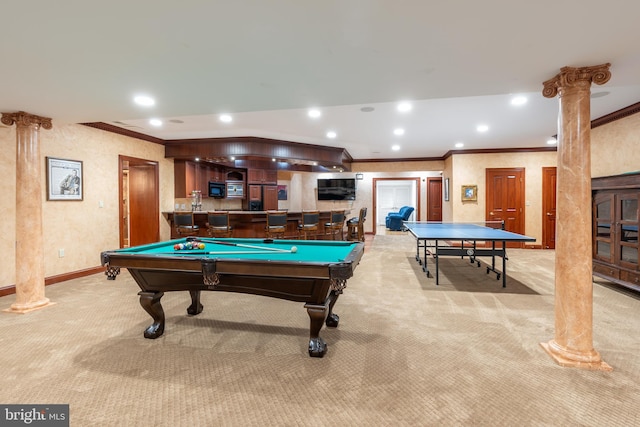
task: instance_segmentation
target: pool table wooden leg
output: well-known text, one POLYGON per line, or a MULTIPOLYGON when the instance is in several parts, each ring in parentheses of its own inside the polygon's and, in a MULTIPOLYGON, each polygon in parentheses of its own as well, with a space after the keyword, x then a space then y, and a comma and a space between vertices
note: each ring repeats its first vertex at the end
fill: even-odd
POLYGON ((201 291, 199 290, 190 290, 189 292, 191 296, 192 301, 191 305, 187 308, 187 313, 191 315, 196 315, 202 312, 203 311, 203 307, 201 303, 200 302, 200 297, 201 291))
POLYGON ((305 304, 305 309, 306 307, 310 318, 310 330, 309 353, 310 357, 322 357, 325 355, 327 346, 323 339, 319 335, 327 314, 327 309, 326 305, 305 304))
POLYGON ((329 298, 329 308, 327 317, 325 323, 327 327, 332 327, 334 328, 338 326, 339 320, 339 316, 333 312, 333 308, 340 294, 334 290, 331 290, 329 298))
POLYGON ((154 339, 159 337, 164 333, 165 317, 164 312, 160 301, 165 292, 148 292, 142 291, 137 294, 140 295, 140 303, 144 310, 153 318, 154 322, 145 330, 144 335, 145 338, 154 339))

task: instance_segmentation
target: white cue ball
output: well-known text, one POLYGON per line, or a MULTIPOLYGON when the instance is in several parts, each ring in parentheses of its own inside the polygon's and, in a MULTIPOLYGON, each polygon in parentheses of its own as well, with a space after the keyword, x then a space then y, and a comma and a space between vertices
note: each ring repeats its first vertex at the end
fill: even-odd
POLYGON ((298 249, 296 246, 292 246, 291 249, 291 253, 296 253, 298 249))

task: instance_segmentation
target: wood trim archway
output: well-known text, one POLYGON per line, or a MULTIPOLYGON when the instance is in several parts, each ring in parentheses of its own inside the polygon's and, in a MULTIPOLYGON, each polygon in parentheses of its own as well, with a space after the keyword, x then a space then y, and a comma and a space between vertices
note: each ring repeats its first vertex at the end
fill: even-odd
POLYGON ((159 199, 159 169, 158 162, 144 159, 120 155, 119 162, 118 186, 119 190, 119 231, 120 247, 140 244, 160 241, 159 218, 160 214, 159 199), (125 234, 127 230, 124 223, 125 219, 125 203, 129 203, 129 223, 136 225, 135 234, 128 230, 128 243, 125 234), (131 179, 131 171, 142 171, 139 179, 131 179), (128 191, 124 187, 123 183, 128 170, 128 191), (133 193, 134 203, 124 199, 127 193, 130 199, 133 193))

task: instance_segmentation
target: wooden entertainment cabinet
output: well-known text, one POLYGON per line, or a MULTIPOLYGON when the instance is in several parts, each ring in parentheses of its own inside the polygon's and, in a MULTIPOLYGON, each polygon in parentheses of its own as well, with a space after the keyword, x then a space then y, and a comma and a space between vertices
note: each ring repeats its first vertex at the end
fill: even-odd
POLYGON ((593 229, 593 275, 598 276, 636 291, 640 291, 640 268, 638 237, 640 188, 640 172, 621 175, 595 178, 592 179, 593 229))

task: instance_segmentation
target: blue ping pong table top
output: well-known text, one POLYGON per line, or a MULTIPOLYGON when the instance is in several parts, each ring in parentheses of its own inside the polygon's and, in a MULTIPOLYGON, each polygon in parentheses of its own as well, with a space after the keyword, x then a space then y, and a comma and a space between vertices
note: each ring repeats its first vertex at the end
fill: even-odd
POLYGON ((535 238, 499 229, 472 223, 445 223, 423 222, 404 222, 404 226, 408 229, 411 234, 418 239, 437 240, 459 240, 482 241, 508 241, 531 242, 536 240, 535 238))

